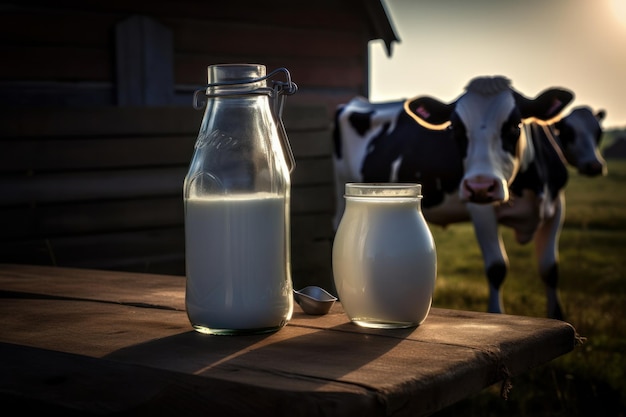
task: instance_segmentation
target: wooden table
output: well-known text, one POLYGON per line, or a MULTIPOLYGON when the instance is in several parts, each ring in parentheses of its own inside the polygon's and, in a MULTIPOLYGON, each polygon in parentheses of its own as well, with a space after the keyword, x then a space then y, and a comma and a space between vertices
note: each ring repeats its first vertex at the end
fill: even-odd
POLYGON ((555 320, 434 308, 419 328, 396 330, 363 329, 349 322, 338 302, 326 316, 307 316, 296 306, 292 320, 285 328, 268 335, 236 336, 208 336, 192 331, 184 309, 184 277, 34 266, 0 265, 0 403, 19 406, 20 411, 58 412, 64 415, 159 415, 194 416, 199 415, 344 416, 425 416, 494 384, 545 363, 574 349, 576 342, 575 330, 567 323, 555 320))

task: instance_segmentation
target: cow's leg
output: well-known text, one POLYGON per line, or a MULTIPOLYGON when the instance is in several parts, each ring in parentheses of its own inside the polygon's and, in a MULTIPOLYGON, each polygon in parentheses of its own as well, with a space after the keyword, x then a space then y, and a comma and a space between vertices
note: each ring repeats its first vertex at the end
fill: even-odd
POLYGON ((489 291, 488 312, 497 313, 503 313, 504 311, 500 288, 505 279, 508 269, 508 260, 504 246, 499 232, 497 219, 494 207, 491 205, 480 205, 468 203, 467 205, 474 228, 476 237, 483 256, 484 264, 489 286, 489 291))
POLYGON ((538 261, 540 276, 545 285, 547 301, 547 317, 563 320, 563 314, 557 289, 558 287, 558 244, 564 218, 565 210, 565 197, 563 192, 561 192, 555 202, 554 213, 552 217, 545 219, 538 229, 535 236, 535 251, 538 261))

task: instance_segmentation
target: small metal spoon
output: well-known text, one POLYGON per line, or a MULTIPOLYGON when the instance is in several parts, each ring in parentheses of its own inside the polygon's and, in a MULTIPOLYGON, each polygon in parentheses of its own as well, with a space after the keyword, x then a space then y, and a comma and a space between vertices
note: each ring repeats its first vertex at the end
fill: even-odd
POLYGON ((337 300, 337 298, 322 288, 315 286, 308 286, 298 290, 294 290, 294 298, 295 300, 306 314, 315 315, 326 315, 337 300))

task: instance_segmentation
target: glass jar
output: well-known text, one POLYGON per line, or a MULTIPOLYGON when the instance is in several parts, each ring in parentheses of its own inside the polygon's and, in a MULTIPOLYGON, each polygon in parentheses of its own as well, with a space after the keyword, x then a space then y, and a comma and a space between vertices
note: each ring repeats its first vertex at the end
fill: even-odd
POLYGON ((335 286, 345 312, 352 322, 364 327, 379 328, 401 328, 418 326, 426 319, 431 307, 437 271, 436 249, 433 238, 421 210, 421 184, 375 183, 347 183, 345 187, 346 206, 335 236, 332 254, 332 263, 335 286))
MULTIPOLYGON (((189 169, 184 182, 186 277, 186 308, 189 320, 196 331, 209 334, 243 334, 273 332, 284 326, 292 317, 293 305, 290 254, 290 171, 293 167, 293 159, 278 109, 282 109, 281 94, 296 92, 287 70, 288 81, 273 88, 267 87, 266 66, 255 64, 209 65, 206 107, 189 169)), ((198 102, 198 91, 193 99, 198 102)))

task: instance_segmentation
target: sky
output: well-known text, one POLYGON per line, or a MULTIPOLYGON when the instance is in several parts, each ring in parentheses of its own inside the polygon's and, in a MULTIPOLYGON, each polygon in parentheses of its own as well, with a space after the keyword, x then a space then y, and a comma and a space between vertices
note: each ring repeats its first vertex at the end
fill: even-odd
POLYGON ((603 128, 626 128, 626 0, 384 0, 384 4, 400 42, 393 43, 391 59, 387 55, 382 41, 370 41, 370 100, 378 102, 403 99, 423 95, 433 96, 445 102, 454 101, 463 91, 468 82, 476 76, 503 75, 511 80, 513 88, 531 99, 549 87, 563 87, 573 91, 575 100, 564 110, 565 115, 573 107, 585 105, 595 110, 606 110, 603 128))

